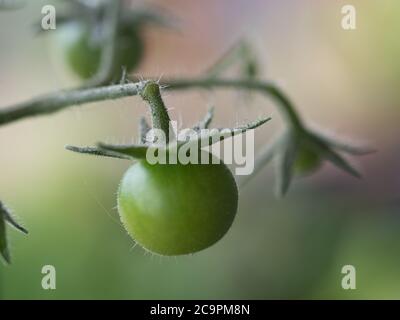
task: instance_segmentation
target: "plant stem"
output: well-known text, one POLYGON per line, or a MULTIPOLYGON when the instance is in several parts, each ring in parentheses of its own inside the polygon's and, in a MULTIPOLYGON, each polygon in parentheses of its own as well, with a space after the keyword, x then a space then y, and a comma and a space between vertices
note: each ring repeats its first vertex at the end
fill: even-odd
POLYGON ((271 97, 278 103, 279 109, 289 125, 293 126, 294 128, 298 128, 302 127, 301 121, 295 110, 293 105, 287 96, 275 85, 269 82, 253 80, 245 80, 241 79, 237 80, 233 79, 220 79, 206 78, 204 79, 179 79, 167 81, 165 84, 167 90, 180 90, 196 88, 203 88, 207 89, 223 87, 237 89, 244 89, 258 91, 271 97))
POLYGON ((137 95, 144 84, 143 82, 116 85, 87 89, 80 89, 56 92, 51 94, 41 96, 37 98, 6 108, 0 109, 0 126, 28 117, 39 116, 56 112, 65 108, 86 103, 108 100, 116 99, 124 97, 137 95))
MULTIPOLYGON (((137 95, 144 87, 147 81, 140 82, 106 86, 102 87, 61 91, 46 95, 41 96, 25 102, 4 108, 0 109, 0 126, 25 118, 53 113, 71 106, 100 101, 116 99, 124 97, 137 95)), ((166 87, 165 90, 187 90, 193 88, 203 88, 207 89, 216 88, 221 88, 244 89, 258 91, 269 96, 278 102, 279 109, 289 125, 295 128, 301 128, 302 124, 300 119, 290 101, 282 91, 272 83, 263 81, 250 80, 210 79, 172 79, 163 83, 166 87)))
POLYGON ((143 90, 140 91, 140 95, 150 106, 151 113, 152 119, 152 127, 155 129, 160 129, 164 132, 165 136, 166 143, 170 142, 169 141, 169 134, 170 118, 168 114, 167 110, 161 96, 159 84, 153 81, 150 81, 144 85, 143 90))

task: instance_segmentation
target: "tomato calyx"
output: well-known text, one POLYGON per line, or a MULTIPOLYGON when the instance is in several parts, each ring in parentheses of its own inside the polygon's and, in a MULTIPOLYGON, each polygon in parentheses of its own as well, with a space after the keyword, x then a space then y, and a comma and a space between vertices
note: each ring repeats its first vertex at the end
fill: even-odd
POLYGON ((282 197, 287 191, 293 176, 302 176, 310 174, 319 168, 325 160, 330 162, 337 167, 355 177, 360 179, 361 175, 340 153, 340 152, 352 155, 367 155, 376 151, 367 146, 352 142, 345 142, 335 137, 331 137, 316 131, 311 130, 302 126, 290 128, 284 132, 271 144, 264 151, 261 157, 265 163, 275 159, 277 167, 276 173, 277 185, 277 194, 282 197))
POLYGON ((138 144, 119 145, 99 143, 95 146, 82 147, 67 145, 66 149, 74 152, 92 155, 132 160, 144 160, 149 151, 156 152, 176 153, 183 147, 188 148, 194 145, 201 147, 210 146, 231 137, 242 134, 249 130, 256 129, 270 120, 269 116, 235 128, 215 128, 209 129, 214 113, 214 108, 210 108, 203 119, 190 129, 193 134, 185 134, 176 136, 170 128, 170 119, 161 95, 159 83, 152 81, 144 81, 138 86, 140 96, 148 103, 151 111, 152 126, 150 126, 144 118, 140 118, 139 127, 140 140, 138 144), (164 135, 165 139, 161 139, 155 140, 149 136, 149 132, 155 129, 160 130, 164 135))

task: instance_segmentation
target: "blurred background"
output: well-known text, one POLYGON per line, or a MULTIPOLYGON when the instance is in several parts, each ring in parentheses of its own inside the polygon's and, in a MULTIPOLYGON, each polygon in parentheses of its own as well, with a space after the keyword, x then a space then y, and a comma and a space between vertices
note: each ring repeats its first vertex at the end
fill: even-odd
MULTIPOLYGON (((175 77, 199 76, 233 44, 244 36, 250 39, 261 61, 262 78, 273 80, 287 92, 306 122, 341 136, 364 140, 377 148, 380 152, 355 160, 365 177, 358 181, 328 164, 312 176, 296 180, 285 199, 274 198, 273 168, 269 165, 241 191, 238 215, 228 234, 214 246, 195 255, 172 258, 152 256, 134 244, 119 222, 115 194, 120 180, 129 162, 81 156, 63 150, 66 144, 89 145, 97 141, 125 143, 137 138, 137 119, 148 112, 144 104, 136 97, 75 107, 53 115, 23 120, 0 128, 0 197, 17 215, 31 233, 25 236, 8 228, 14 263, 9 266, 0 265, 0 297, 4 299, 256 299, 280 298, 345 299, 400 299, 400 146, 399 142, 400 96, 400 43, 398 39, 400 2, 396 0, 351 0, 357 11, 357 30, 347 31, 341 28, 341 8, 349 1, 225 0, 216 1, 155 0, 149 1, 132 1, 132 5, 155 7, 179 19, 180 32, 150 27, 144 30, 146 57, 133 75, 175 77), (48 264, 54 265, 57 272, 57 289, 45 291, 41 286, 41 267, 48 264), (341 268, 348 264, 356 266, 356 290, 343 290, 341 268)), ((0 108, 52 91, 78 84, 65 70, 62 57, 55 53, 51 33, 37 36, 32 25, 41 18, 41 6, 59 2, 34 0, 18 11, 0 11, 0 108)), ((266 114, 273 117, 271 124, 257 130, 256 141, 258 149, 283 127, 274 105, 267 99, 256 96, 246 99, 238 92, 224 90, 212 93, 203 91, 168 92, 165 99, 173 117, 187 127, 203 115, 210 103, 216 106, 215 126, 232 126, 266 114)))

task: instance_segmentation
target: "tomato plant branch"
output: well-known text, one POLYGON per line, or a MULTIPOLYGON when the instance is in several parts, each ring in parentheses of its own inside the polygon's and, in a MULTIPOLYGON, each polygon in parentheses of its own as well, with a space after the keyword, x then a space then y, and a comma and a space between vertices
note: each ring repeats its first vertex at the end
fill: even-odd
MULTIPOLYGON (((138 95, 147 82, 145 81, 139 81, 141 82, 113 85, 100 87, 69 90, 60 91, 38 97, 28 101, 0 109, 0 126, 8 124, 25 118, 50 114, 72 106, 101 101, 117 99, 125 97, 138 95)), ((168 81, 164 81, 165 90, 187 90, 193 88, 203 88, 207 89, 220 88, 243 89, 257 91, 269 96, 279 103, 279 109, 291 127, 298 128, 302 127, 301 121, 289 99, 286 96, 277 86, 270 82, 263 81, 235 79, 206 79, 172 79, 168 81)))
POLYGON ((16 229, 23 233, 27 234, 28 232, 25 228, 18 223, 16 221, 9 209, 0 201, 0 255, 6 263, 10 263, 11 261, 10 253, 8 244, 7 240, 6 227, 6 222, 8 223, 16 229))
POLYGON ((273 98, 278 104, 279 109, 289 125, 295 128, 301 128, 302 126, 301 121, 293 105, 285 93, 274 84, 270 82, 254 80, 240 79, 227 79, 206 78, 202 79, 175 79, 165 82, 164 84, 167 90, 181 90, 197 88, 203 88, 207 89, 218 88, 243 89, 253 91, 257 91, 273 98))
POLYGON ((113 85, 102 87, 86 89, 79 89, 60 91, 38 97, 28 101, 8 107, 0 109, 0 126, 28 117, 39 116, 56 112, 71 106, 101 101, 116 99, 124 97, 137 95, 139 91, 143 86, 145 82, 139 82, 120 85, 113 85))

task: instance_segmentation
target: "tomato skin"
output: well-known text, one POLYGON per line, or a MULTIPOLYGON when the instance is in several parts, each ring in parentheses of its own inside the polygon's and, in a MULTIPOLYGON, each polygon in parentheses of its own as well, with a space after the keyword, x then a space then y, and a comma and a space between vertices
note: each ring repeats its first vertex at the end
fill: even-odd
POLYGON ((101 50, 100 46, 90 43, 90 32, 82 27, 77 27, 73 29, 76 34, 74 35, 75 41, 70 43, 66 49, 66 53, 65 57, 68 64, 72 71, 82 79, 87 79, 95 75, 98 68, 100 64, 101 50))
POLYGON ((161 164, 151 165, 143 160, 130 167, 123 177, 118 194, 118 209, 121 220, 130 235, 148 251, 162 255, 180 255, 193 253, 211 246, 224 236, 231 226, 237 211, 238 201, 238 190, 233 176, 224 163, 216 164, 161 164))
MULTIPOLYGON (((78 23, 70 23, 60 27, 57 33, 61 40, 67 35, 69 38, 64 45, 65 55, 66 60, 69 66, 76 75, 83 79, 88 79, 94 76, 97 72, 100 66, 101 54, 101 49, 102 43, 98 41, 91 41, 91 36, 90 29, 78 23)), ((143 43, 137 31, 132 28, 126 28, 119 30, 117 38, 115 42, 115 55, 113 65, 112 77, 119 79, 122 73, 122 67, 126 67, 127 71, 130 71, 137 67, 141 60, 143 55, 143 43)))

